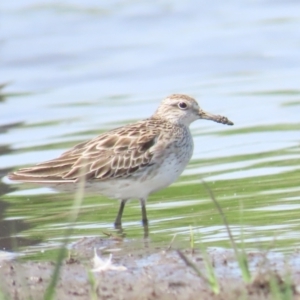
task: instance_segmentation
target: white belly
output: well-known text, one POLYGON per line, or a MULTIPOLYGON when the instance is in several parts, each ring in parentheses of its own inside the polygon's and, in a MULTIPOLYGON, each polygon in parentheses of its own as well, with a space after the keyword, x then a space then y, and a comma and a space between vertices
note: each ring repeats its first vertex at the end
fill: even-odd
POLYGON ((151 171, 141 176, 137 177, 133 177, 122 179, 116 179, 104 181, 92 182, 86 182, 86 191, 88 192, 99 193, 111 198, 122 199, 143 198, 147 198, 149 194, 164 188, 170 185, 178 178, 185 168, 189 160, 190 159, 186 159, 180 162, 176 159, 174 155, 169 155, 157 169, 154 165, 151 171))
MULTIPOLYGON (((142 198, 146 199, 150 194, 166 187, 173 183, 181 174, 189 161, 192 154, 192 150, 179 156, 172 153, 166 157, 161 159, 161 163, 158 163, 139 172, 134 176, 128 178, 112 179, 104 181, 87 181, 85 185, 85 193, 91 193, 101 194, 111 198, 128 200, 135 198, 142 198)), ((69 192, 75 192, 77 184, 73 183, 63 184, 57 184, 53 186, 55 189, 69 192)))
MULTIPOLYGON (((182 144, 176 144, 167 152, 165 151, 157 152, 152 161, 153 165, 143 168, 137 171, 128 178, 122 178, 110 179, 102 181, 95 180, 87 181, 85 185, 85 192, 92 193, 102 194, 110 198, 126 200, 134 198, 142 198, 146 199, 150 194, 166 187, 173 183, 178 178, 185 168, 191 158, 193 150, 193 143, 189 131, 187 131, 182 144)), ((75 183, 55 185, 57 189, 67 191, 74 191, 75 187, 75 183)))

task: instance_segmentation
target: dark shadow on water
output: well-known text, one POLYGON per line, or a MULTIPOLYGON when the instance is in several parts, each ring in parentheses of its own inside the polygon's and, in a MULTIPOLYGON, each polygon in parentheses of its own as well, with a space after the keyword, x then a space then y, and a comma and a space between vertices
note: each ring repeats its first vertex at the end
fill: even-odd
POLYGON ((26 230, 30 229, 31 226, 22 220, 18 219, 5 220, 5 212, 10 205, 6 202, 0 199, 0 249, 4 251, 12 251, 17 252, 19 248, 34 245, 41 242, 41 240, 35 239, 30 239, 16 236, 22 232, 26 230))
MULTIPOLYGON (((19 236, 21 232, 25 231, 33 227, 21 219, 7 219, 6 212, 11 205, 6 201, 0 199, 0 250, 7 251, 11 251, 18 252, 20 248, 37 244, 41 242, 41 239, 36 239, 24 238, 19 236)), ((0 169, 0 196, 2 196, 12 192, 16 190, 16 188, 2 182, 1 179, 9 173, 13 169, 9 168, 0 169)), ((0 155, 3 155, 12 152, 9 147, 5 146, 0 146, 0 155)), ((0 127, 0 133, 1 129, 4 127, 0 127)))

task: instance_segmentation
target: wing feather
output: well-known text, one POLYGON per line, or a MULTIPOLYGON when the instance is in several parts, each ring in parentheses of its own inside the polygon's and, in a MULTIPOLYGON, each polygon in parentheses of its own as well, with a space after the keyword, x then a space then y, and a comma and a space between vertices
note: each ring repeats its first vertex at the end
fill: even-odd
POLYGON ((9 174, 9 178, 13 180, 47 182, 54 181, 61 182, 65 181, 70 182, 74 182, 83 176, 88 180, 103 180, 130 176, 142 168, 152 163, 153 153, 153 149, 158 141, 160 132, 157 127, 152 125, 149 119, 141 122, 110 131, 86 142, 77 145, 71 149, 65 152, 58 158, 42 163, 30 168, 25 168, 9 174))

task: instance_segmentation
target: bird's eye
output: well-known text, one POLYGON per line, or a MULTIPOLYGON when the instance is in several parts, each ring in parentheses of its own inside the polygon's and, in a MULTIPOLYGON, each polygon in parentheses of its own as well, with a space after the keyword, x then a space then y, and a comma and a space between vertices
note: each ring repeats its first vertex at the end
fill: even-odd
POLYGON ((187 104, 184 102, 179 102, 178 107, 181 109, 186 109, 187 108, 187 104))

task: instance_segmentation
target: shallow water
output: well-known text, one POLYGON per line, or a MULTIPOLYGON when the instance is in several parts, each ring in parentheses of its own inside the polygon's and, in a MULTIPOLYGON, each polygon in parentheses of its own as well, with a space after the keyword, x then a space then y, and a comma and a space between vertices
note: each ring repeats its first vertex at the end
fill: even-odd
MULTIPOLYGON (((299 43, 299 4, 294 1, 244 1, 240 3, 233 1, 208 3, 203 1, 163 1, 159 2, 103 1, 87 1, 83 3, 72 0, 63 3, 24 0, 16 5, 7 1, 0 4, 2 13, 0 38, 1 64, 0 83, 9 83, 0 92, 0 174, 4 176, 13 169, 54 158, 70 147, 111 128, 149 116, 156 108, 162 98, 172 93, 182 93, 194 96, 205 110, 226 116, 235 123, 234 128, 206 121, 197 122, 192 125, 195 145, 193 159, 179 180, 171 186, 150 197, 147 206, 150 221, 149 236, 152 245, 168 245, 176 233, 175 241, 180 246, 187 247, 192 231, 196 244, 203 243, 207 246, 230 246, 224 225, 201 180, 206 182, 223 208, 237 241, 243 240, 246 248, 269 247, 288 252, 299 245, 300 186, 299 181, 300 156, 299 139, 300 90, 299 85, 300 60, 299 43)), ((73 195, 55 193, 48 189, 25 184, 13 184, 4 177, 0 186, 1 228, 1 249, 22 251, 44 257, 58 246, 69 223, 73 195)), ((118 209, 117 202, 98 195, 87 195, 70 239, 76 241, 79 237, 103 235, 103 231, 115 232, 112 224, 118 209)), ((138 239, 143 238, 139 202, 133 201, 126 206, 123 218, 123 228, 127 238, 138 239)))

